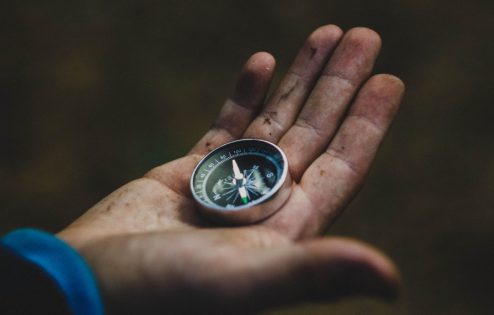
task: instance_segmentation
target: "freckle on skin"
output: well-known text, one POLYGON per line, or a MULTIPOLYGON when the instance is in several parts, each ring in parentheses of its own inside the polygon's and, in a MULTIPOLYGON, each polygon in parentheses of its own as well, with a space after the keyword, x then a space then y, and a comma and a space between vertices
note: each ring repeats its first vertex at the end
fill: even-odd
POLYGON ((320 170, 320 176, 324 176, 326 172, 324 170, 320 170))
POLYGON ((111 204, 107 206, 106 209, 107 212, 111 210, 111 204))

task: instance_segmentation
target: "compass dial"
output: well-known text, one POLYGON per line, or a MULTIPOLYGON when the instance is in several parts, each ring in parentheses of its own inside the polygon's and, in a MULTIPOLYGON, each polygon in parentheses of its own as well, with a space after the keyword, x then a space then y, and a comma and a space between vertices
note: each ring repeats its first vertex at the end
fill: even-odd
MULTIPOLYGON (((252 139, 243 139, 228 143, 211 152, 200 161, 193 173, 191 180, 191 189, 194 197, 201 207, 216 212, 220 217, 223 212, 226 217, 234 217, 233 212, 255 207, 273 198, 286 180, 288 167, 286 157, 279 147, 267 141, 252 139)), ((264 216, 269 215, 268 211, 263 211, 255 216, 264 216)))

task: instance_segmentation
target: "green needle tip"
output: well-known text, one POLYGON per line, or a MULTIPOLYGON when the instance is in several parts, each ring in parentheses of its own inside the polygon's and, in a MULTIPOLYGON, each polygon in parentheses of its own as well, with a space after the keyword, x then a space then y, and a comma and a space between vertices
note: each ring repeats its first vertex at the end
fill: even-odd
POLYGON ((248 203, 248 198, 247 197, 243 197, 242 200, 242 201, 244 204, 248 203))

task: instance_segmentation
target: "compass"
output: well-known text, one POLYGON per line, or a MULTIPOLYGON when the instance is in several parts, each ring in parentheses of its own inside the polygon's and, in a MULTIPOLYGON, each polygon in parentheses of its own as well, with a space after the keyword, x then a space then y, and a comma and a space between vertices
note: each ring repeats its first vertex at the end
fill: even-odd
POLYGON ((201 160, 193 171, 190 184, 193 197, 195 198, 203 215, 216 222, 230 224, 249 224, 262 220, 280 209, 288 198, 290 192, 291 180, 288 173, 288 163, 284 152, 276 145, 267 141, 255 139, 242 139, 227 143, 212 151, 201 160))

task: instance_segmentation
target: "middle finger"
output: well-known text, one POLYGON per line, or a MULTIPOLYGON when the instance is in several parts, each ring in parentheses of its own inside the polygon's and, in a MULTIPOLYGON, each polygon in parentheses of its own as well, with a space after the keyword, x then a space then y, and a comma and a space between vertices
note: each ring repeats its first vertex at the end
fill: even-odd
POLYGON ((306 100, 314 84, 334 49, 337 45, 342 36, 342 32, 340 28, 334 25, 327 25, 319 28, 310 35, 296 57, 288 72, 259 115, 250 125, 243 135, 244 138, 257 138, 267 140, 276 143, 290 127, 293 123, 300 109, 306 100))

